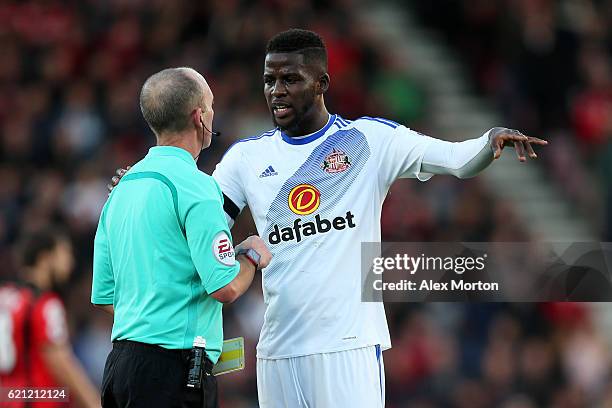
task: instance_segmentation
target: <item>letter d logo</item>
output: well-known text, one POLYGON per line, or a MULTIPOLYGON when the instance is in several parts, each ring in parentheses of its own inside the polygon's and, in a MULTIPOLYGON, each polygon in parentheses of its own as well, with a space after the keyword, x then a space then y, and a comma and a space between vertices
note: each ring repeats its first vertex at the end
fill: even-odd
POLYGON ((317 210, 320 204, 320 193, 318 189, 310 184, 300 184, 291 190, 288 197, 288 205, 292 212, 298 215, 307 215, 312 213, 317 210))

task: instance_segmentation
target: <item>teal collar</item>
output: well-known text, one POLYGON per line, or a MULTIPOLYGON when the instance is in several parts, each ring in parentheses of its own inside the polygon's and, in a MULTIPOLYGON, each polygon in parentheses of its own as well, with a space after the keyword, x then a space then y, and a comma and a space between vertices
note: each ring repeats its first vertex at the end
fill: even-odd
POLYGON ((179 158, 192 165, 195 167, 197 167, 196 163, 190 153, 185 149, 173 146, 154 146, 149 149, 147 156, 152 157, 168 156, 175 157, 179 158))

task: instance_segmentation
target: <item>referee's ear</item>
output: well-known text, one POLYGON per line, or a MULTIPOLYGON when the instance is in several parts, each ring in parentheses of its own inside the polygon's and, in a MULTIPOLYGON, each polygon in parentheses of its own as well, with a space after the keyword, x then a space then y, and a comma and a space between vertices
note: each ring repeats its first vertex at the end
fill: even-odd
POLYGON ((198 107, 193 111, 192 116, 192 118, 191 118, 196 129, 203 131, 203 121, 202 123, 203 117, 203 110, 199 107, 198 107))
POLYGON ((328 73, 323 73, 319 78, 317 88, 317 93, 318 95, 322 95, 327 92, 330 82, 330 77, 328 73))

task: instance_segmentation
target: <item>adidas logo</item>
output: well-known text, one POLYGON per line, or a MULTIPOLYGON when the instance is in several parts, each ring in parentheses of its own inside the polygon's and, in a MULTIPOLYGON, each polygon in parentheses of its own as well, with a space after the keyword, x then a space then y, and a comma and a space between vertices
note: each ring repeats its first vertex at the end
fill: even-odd
POLYGON ((270 164, 264 171, 263 171, 259 177, 262 178, 267 177, 274 176, 278 174, 273 168, 270 164))

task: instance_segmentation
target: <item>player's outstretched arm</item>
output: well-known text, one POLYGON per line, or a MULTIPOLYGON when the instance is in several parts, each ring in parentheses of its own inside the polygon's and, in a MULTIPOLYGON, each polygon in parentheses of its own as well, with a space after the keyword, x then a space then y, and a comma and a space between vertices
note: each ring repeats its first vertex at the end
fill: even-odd
POLYGON ((543 146, 548 144, 546 140, 527 136, 516 130, 499 127, 491 129, 479 138, 454 143, 433 138, 424 153, 421 168, 422 173, 454 175, 459 178, 468 178, 477 175, 489 165, 494 160, 500 158, 503 147, 514 147, 518 158, 522 162, 527 161, 527 155, 533 159, 537 158, 533 145, 543 146))

